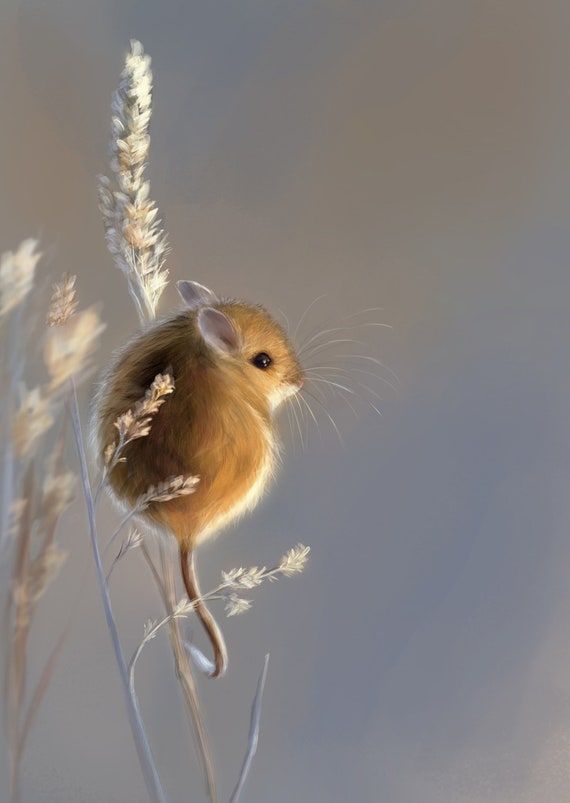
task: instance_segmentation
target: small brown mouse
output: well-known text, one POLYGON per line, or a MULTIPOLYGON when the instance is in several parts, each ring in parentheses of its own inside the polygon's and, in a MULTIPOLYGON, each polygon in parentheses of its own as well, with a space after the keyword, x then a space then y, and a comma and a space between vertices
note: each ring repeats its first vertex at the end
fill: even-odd
MULTIPOLYGON (((108 478, 117 500, 131 504, 150 487, 176 475, 193 475, 200 479, 193 494, 150 505, 143 515, 152 523, 173 534, 178 540, 182 575, 188 596, 194 602, 200 595, 193 553, 200 543, 256 505, 275 469, 278 447, 273 417, 282 402, 302 388, 304 373, 294 349, 285 331, 264 308, 239 301, 218 299, 213 292, 198 283, 185 281, 177 284, 187 308, 173 316, 149 326, 122 349, 104 379, 96 405, 98 453, 102 458, 105 447, 116 438, 115 420, 142 398, 157 374, 168 371, 174 378, 175 391, 154 416, 148 436, 132 441, 125 449, 126 462, 117 464, 108 478)), ((203 601, 195 608, 212 642, 215 659, 214 677, 224 673, 228 661, 223 636, 203 601)))

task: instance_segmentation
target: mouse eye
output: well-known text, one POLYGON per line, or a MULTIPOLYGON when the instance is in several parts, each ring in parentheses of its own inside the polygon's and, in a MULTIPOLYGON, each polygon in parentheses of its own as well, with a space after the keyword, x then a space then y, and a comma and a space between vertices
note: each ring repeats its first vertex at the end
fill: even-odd
POLYGON ((273 362, 270 356, 265 352, 260 352, 254 356, 251 360, 252 364, 258 368, 262 370, 266 370, 273 362))

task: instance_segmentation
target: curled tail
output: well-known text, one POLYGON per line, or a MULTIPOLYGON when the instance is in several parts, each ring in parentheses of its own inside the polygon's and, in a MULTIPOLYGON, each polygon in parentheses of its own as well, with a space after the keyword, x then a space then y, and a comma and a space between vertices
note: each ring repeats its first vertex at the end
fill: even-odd
POLYGON ((200 598, 201 594, 197 577, 193 551, 180 545, 180 562, 183 581, 189 600, 196 603, 195 610, 203 625, 209 637, 214 653, 214 661, 215 667, 211 677, 218 677, 224 675, 227 668, 228 659, 226 646, 223 635, 215 620, 205 604, 200 598))

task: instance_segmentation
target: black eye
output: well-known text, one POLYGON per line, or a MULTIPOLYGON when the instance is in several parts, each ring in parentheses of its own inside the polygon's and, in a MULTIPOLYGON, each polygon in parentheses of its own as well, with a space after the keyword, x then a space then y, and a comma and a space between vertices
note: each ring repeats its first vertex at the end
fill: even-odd
POLYGON ((271 357, 265 352, 260 352, 252 358, 251 363, 261 370, 266 370, 272 363, 271 357))

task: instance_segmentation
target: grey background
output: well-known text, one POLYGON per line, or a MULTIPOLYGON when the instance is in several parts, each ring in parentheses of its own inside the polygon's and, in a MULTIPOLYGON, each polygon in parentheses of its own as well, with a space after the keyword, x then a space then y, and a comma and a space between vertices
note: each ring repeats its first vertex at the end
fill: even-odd
MULTIPOLYGON (((305 335, 364 307, 379 306, 394 330, 364 330, 369 350, 400 375, 400 393, 386 389, 381 419, 363 404, 356 420, 338 397, 329 404, 345 437, 342 448, 321 415, 322 438, 313 432, 304 451, 285 433, 287 456, 278 484, 255 514, 202 551, 204 586, 231 565, 269 564, 299 539, 314 548, 306 575, 256 590, 252 612, 224 623, 231 655, 231 672, 223 682, 200 684, 225 799, 231 789, 243 754, 254 687, 265 650, 271 651, 261 746, 246 793, 248 803, 379 801, 390 803, 560 803, 570 800, 570 384, 568 366, 570 279, 570 7, 564 2, 357 1, 225 0, 213 1, 3 0, 0 10, 0 242, 3 250, 29 235, 41 235, 50 275, 76 271, 84 304, 101 301, 108 326, 97 358, 101 365, 136 326, 134 308, 105 248, 95 191, 97 173, 105 169, 110 100, 129 38, 139 37, 153 58, 156 85, 151 162, 152 187, 170 233, 172 276, 201 280, 219 291, 261 301, 297 320, 310 301, 326 292, 304 326, 305 335)), ((34 656, 44 656, 81 589, 80 608, 60 666, 30 743, 24 778, 25 803, 116 803, 146 799, 92 572, 80 579, 90 555, 80 499, 66 516, 60 540, 72 553, 61 578, 46 596, 34 635, 34 656)), ((203 800, 164 636, 150 645, 140 664, 139 689, 151 741, 173 802, 203 800)), ((112 590, 126 649, 136 646, 145 619, 161 608, 137 555, 118 569, 112 590)), ((102 529, 111 528, 115 515, 107 508, 102 529)), ((161 310, 177 303, 170 289, 161 310)))

